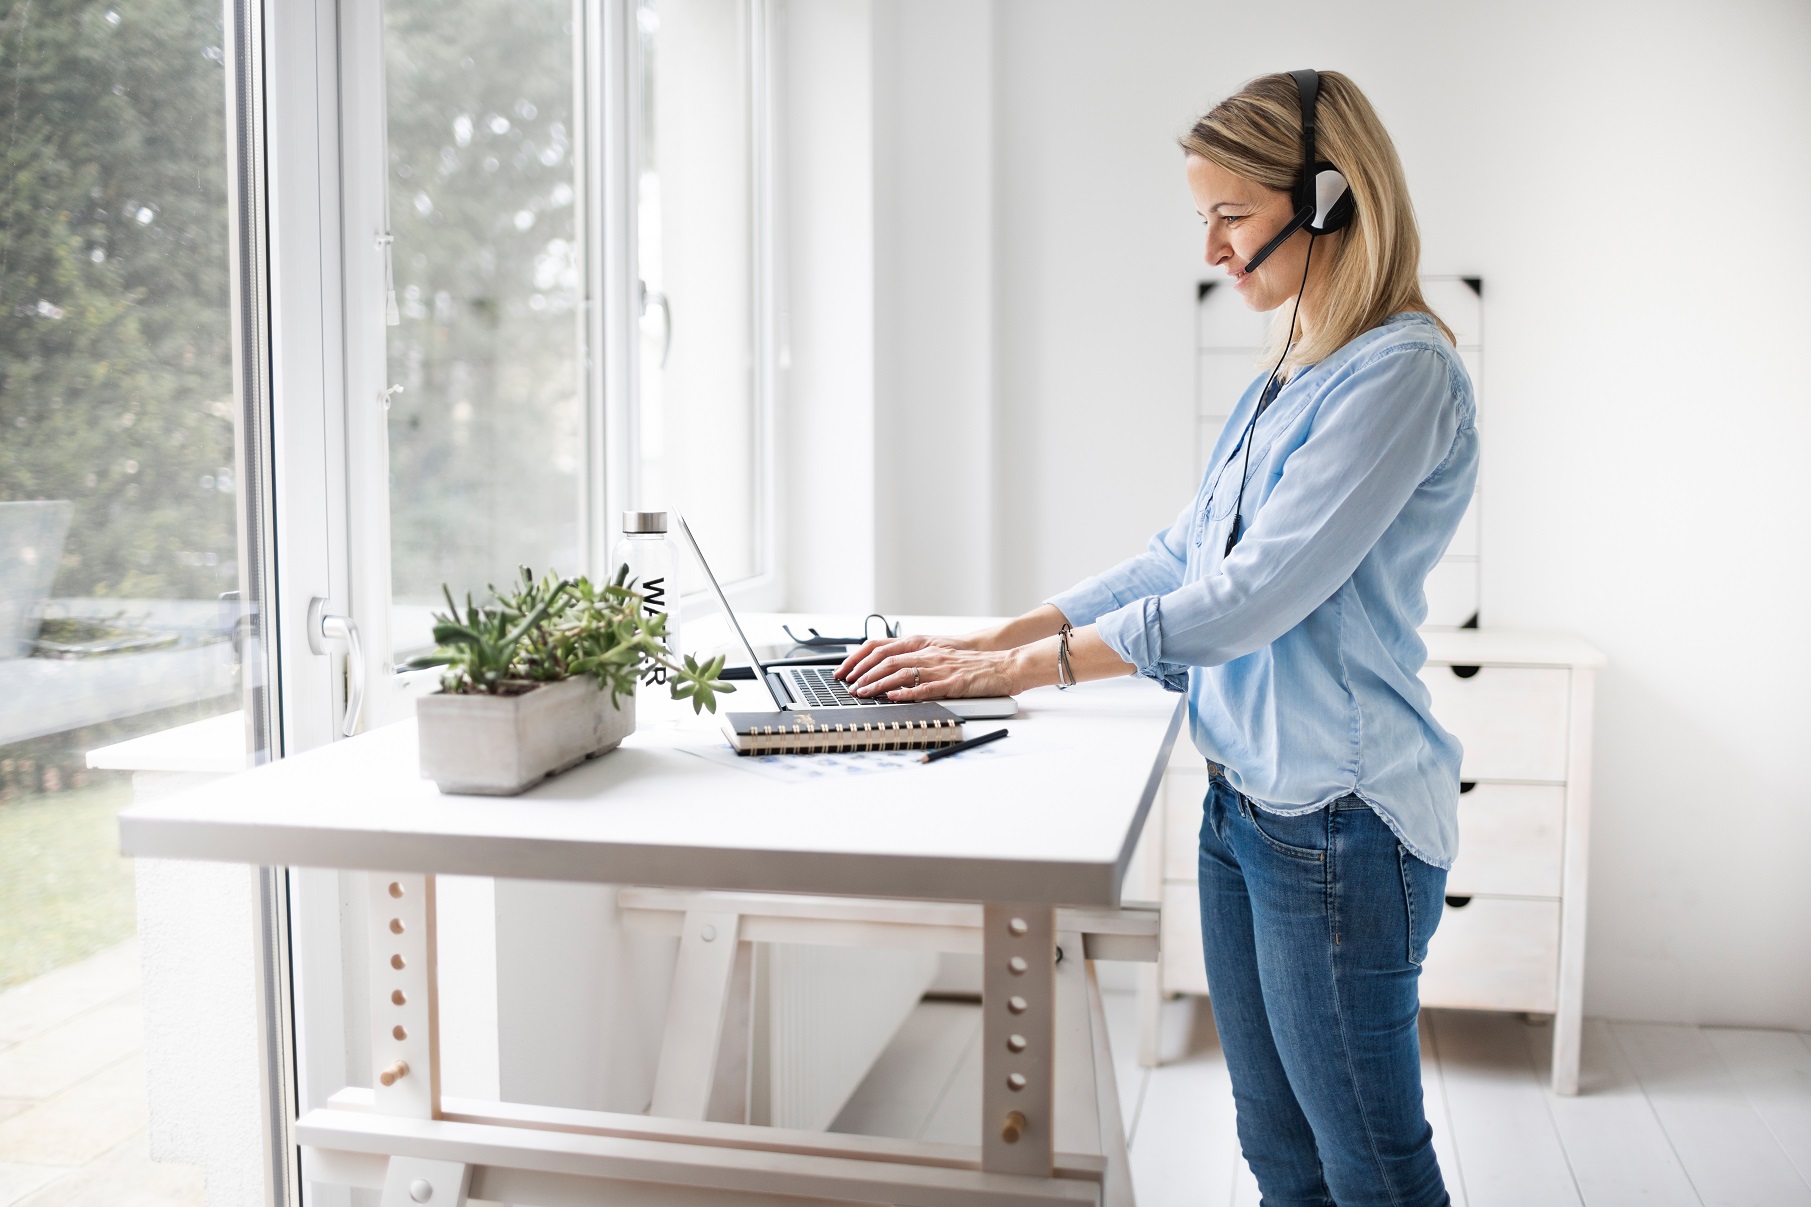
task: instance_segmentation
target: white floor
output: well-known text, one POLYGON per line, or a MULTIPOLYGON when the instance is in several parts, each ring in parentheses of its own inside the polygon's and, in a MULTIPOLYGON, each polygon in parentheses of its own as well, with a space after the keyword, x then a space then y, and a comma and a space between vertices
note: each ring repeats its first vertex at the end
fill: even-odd
MULTIPOLYGON (((1464 1207, 1674 1207, 1811 1207, 1811 1037, 1802 1033, 1591 1021, 1585 1026, 1580 1096, 1560 1099, 1545 1089, 1550 1029, 1511 1015, 1428 1010, 1422 1020, 1424 1090, 1438 1153, 1453 1202, 1464 1207)), ((1206 1001, 1186 998, 1165 1004, 1165 1064, 1151 1071, 1136 1066, 1134 998, 1111 992, 1105 998, 1139 1207, 1258 1207, 1258 1189, 1238 1152, 1227 1074, 1206 1001)), ((923 1002, 835 1123, 834 1130, 969 1143, 979 1130, 979 1006, 957 1002, 923 1002)))
MULTIPOLYGON (((1432 1010, 1422 1016, 1424 1085, 1437 1148, 1454 1203, 1468 1207, 1674 1207, 1811 1207, 1811 1034, 1592 1021, 1585 1027, 1580 1097, 1558 1099, 1545 1089, 1549 1029, 1510 1015, 1432 1010)), ((0 1207, 195 1207, 202 1199, 200 1170, 148 1160, 135 944, 128 944, 0 995, 0 1207)), ((1151 1071, 1136 1065, 1135 1005, 1129 993, 1104 995, 1140 1207, 1257 1207, 1258 1191, 1238 1152, 1227 1075, 1205 1000, 1178 999, 1164 1006, 1164 1065, 1151 1071)), ((979 1006, 932 1001, 919 1005, 836 1122, 836 1130, 972 1144, 980 1129, 979 1006)))

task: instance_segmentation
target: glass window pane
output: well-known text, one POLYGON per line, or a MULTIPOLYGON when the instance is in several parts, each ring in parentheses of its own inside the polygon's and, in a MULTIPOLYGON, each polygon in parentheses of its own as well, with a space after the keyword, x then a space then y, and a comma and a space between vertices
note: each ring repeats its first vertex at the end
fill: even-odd
POLYGON ((424 616, 447 582, 458 594, 512 578, 518 565, 581 571, 582 352, 578 161, 575 141, 574 5, 565 0, 391 0, 385 7, 390 213, 398 324, 388 334, 390 381, 404 387, 389 409, 392 580, 398 653, 429 644, 424 616))
MULTIPOLYGON (((225 47, 220 0, 123 0, 117 3, 0 3, 0 403, 0 993, 30 981, 43 1034, 80 1015, 86 1044, 44 1064, 59 1078, 32 1107, 65 1120, 64 1148, 101 1154, 130 1140, 143 1160, 143 1126, 129 1109, 84 1112, 62 1087, 94 1074, 102 1051, 118 1094, 135 1078, 139 976, 133 864, 119 856, 118 809, 156 785, 228 773, 249 761, 242 681, 258 682, 252 626, 239 618, 241 493, 230 299, 225 47)), ((159 1183, 199 1202, 202 1172, 170 1168, 159 1183)), ((62 1201, 95 1176, 70 1166, 42 1196, 62 1201)))
POLYGON ((643 301, 638 390, 634 411, 637 447, 636 507, 677 510, 687 516, 720 579, 738 581, 759 573, 758 426, 754 324, 754 230, 749 16, 747 0, 639 0, 637 11, 642 76, 637 250, 643 301))

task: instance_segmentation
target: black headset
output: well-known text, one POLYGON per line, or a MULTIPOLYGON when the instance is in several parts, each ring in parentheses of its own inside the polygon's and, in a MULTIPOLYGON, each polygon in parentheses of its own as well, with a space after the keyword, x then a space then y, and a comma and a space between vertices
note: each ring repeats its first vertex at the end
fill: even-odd
POLYGON ((1250 274, 1293 234, 1306 228, 1311 238, 1292 317, 1289 339, 1240 440, 1245 449, 1240 484, 1223 557, 1229 556, 1242 535, 1242 502, 1249 469, 1250 451, 1258 418, 1281 391, 1278 373, 1292 346, 1301 297, 1305 289, 1315 236, 1333 233, 1348 226, 1354 216, 1355 205, 1347 180, 1335 166, 1316 158, 1316 106, 1321 78, 1316 70, 1308 69, 1289 72, 1296 83, 1301 110, 1304 163, 1293 191, 1295 213, 1282 229, 1246 262, 1243 271, 1250 274))
POLYGON ((1303 169, 1293 189, 1294 213, 1289 222, 1246 263, 1243 271, 1252 272, 1298 230, 1307 229, 1311 235, 1325 235, 1345 228, 1354 216, 1355 206, 1347 180, 1338 169, 1316 157, 1316 106, 1320 85, 1319 72, 1309 69, 1289 72, 1296 84, 1300 102, 1304 159, 1303 169))

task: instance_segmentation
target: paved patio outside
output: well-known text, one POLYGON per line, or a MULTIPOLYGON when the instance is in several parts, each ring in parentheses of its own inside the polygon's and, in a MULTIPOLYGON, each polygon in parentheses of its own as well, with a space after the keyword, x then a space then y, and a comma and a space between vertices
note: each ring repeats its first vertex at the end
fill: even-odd
POLYGON ((148 1116, 139 992, 138 943, 133 939, 0 993, 0 1207, 202 1207, 204 1175, 199 1167, 150 1161, 147 1138, 148 1116))

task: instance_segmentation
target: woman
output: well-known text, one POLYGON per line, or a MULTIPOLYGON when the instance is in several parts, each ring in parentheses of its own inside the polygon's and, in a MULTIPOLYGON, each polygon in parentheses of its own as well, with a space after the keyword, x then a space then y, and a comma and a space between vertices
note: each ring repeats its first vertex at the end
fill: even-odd
POLYGON ((1293 315, 1277 332, 1276 370, 1249 385, 1216 445, 1196 497, 1144 552, 1003 625, 964 637, 915 637, 866 643, 838 669, 856 692, 904 701, 1017 693, 1032 687, 1139 673, 1188 694, 1192 738, 1212 771, 1200 841, 1201 914, 1211 1001, 1234 1088, 1241 1146, 1269 1204, 1446 1204, 1421 1098, 1417 979, 1456 849, 1459 745, 1431 716, 1417 626, 1426 616, 1424 581, 1454 534, 1474 488, 1478 457, 1473 391, 1444 325, 1430 313, 1417 285, 1418 236, 1399 160, 1370 103, 1343 74, 1265 75, 1210 110, 1183 139, 1187 184, 1206 227, 1205 262, 1228 273, 1248 307, 1293 315), (1298 212, 1306 146, 1343 176, 1352 196, 1347 224, 1318 217, 1259 258, 1298 212))

